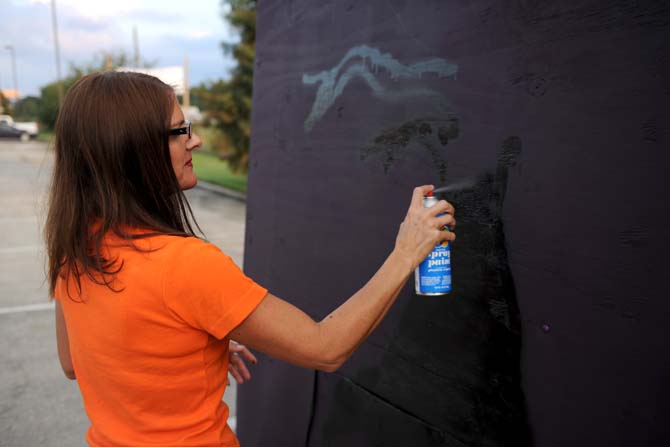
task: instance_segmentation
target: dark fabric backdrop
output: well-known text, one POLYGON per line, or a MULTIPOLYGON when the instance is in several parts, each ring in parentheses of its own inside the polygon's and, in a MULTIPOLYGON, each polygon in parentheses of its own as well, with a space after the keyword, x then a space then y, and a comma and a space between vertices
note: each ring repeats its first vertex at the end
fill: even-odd
POLYGON ((319 320, 361 287, 390 253, 414 185, 462 183, 448 198, 457 206, 458 239, 452 248, 454 293, 443 297, 416 297, 411 279, 383 323, 335 375, 296 368, 261 356, 252 381, 239 389, 238 432, 243 446, 525 446, 670 446, 670 428, 661 417, 670 413, 670 360, 665 347, 670 306, 663 281, 668 270, 667 191, 670 53, 668 47, 670 8, 668 1, 540 0, 490 1, 389 0, 353 1, 283 1, 259 1, 248 200, 245 270, 255 280, 319 320))

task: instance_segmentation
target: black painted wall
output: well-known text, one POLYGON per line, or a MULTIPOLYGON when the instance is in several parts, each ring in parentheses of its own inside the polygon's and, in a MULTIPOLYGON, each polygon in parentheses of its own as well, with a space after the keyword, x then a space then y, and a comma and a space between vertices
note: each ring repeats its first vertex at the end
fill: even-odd
POLYGON ((457 206, 458 239, 452 248, 454 292, 446 297, 416 297, 411 279, 386 319, 338 373, 324 375, 262 357, 252 381, 239 389, 238 432, 243 446, 633 446, 670 445, 670 427, 662 418, 670 412, 670 358, 665 347, 670 310, 665 281, 669 268, 667 215, 670 76, 670 1, 537 0, 495 1, 286 1, 259 1, 245 268, 254 279, 319 320, 364 284, 389 254, 414 185, 462 183, 446 197, 457 206))

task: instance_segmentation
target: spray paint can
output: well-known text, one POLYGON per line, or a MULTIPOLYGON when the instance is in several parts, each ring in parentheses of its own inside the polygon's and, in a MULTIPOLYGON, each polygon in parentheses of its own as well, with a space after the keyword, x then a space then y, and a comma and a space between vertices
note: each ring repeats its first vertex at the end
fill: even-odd
MULTIPOLYGON (((450 292, 452 287, 451 266, 450 245, 448 241, 444 241, 439 243, 419 266, 415 270, 415 291, 417 295, 432 296, 439 296, 446 295, 450 292)), ((423 199, 423 208, 429 208, 438 203, 438 199, 430 192, 423 199)), ((444 215, 445 213, 439 214, 444 215)))

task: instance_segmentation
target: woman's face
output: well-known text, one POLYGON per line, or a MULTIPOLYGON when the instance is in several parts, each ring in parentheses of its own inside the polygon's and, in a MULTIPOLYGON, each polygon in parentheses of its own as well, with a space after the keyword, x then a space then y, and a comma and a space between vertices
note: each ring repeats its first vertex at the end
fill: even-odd
MULTIPOLYGON (((198 135, 193 132, 190 139, 188 135, 169 135, 169 148, 172 165, 177 179, 182 190, 186 190, 194 187, 197 183, 197 178, 193 170, 192 156, 191 152, 202 146, 202 141, 198 135)), ((186 127, 184 113, 175 98, 174 105, 171 121, 171 129, 186 127)))

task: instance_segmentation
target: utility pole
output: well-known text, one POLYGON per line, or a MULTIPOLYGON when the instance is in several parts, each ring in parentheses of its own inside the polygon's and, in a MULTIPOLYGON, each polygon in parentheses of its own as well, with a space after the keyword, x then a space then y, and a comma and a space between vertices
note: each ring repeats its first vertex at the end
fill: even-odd
POLYGON ((183 107, 186 108, 190 107, 190 90, 188 73, 189 69, 189 60, 187 55, 184 59, 183 70, 184 89, 183 98, 183 107))
POLYGON ((16 66, 16 60, 15 49, 13 45, 6 45, 5 48, 10 52, 11 58, 12 71, 13 81, 13 86, 15 94, 15 102, 18 101, 19 95, 16 66))
POLYGON ((59 110, 62 105, 64 93, 63 92, 63 87, 61 75, 60 52, 58 36, 57 16, 56 11, 56 4, 55 0, 51 0, 52 23, 54 39, 55 55, 56 62, 57 78, 58 96, 59 110))
POLYGON ((133 27, 133 33, 134 55, 134 62, 135 68, 139 68, 140 66, 139 40, 138 35, 137 27, 133 27))

